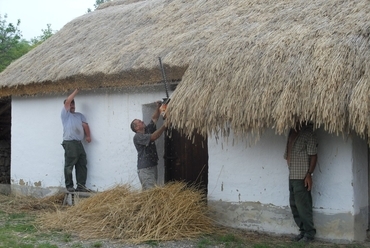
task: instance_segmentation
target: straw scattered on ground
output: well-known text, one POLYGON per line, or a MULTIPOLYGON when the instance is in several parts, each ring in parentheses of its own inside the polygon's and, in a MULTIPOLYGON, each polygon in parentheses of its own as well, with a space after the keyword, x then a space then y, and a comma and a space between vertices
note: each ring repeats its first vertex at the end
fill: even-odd
POLYGON ((207 215, 208 211, 204 195, 199 191, 187 186, 183 183, 171 183, 162 187, 158 187, 145 191, 140 191, 133 189, 127 185, 117 186, 110 190, 100 193, 98 193, 91 197, 80 201, 74 206, 64 209, 60 209, 55 212, 47 212, 39 217, 39 224, 42 229, 52 229, 65 230, 76 233, 82 238, 100 238, 117 239, 135 243, 139 243, 151 240, 163 241, 168 240, 190 239, 198 237, 201 235, 212 233, 215 229, 213 222, 207 215))
POLYGON ((6 195, 0 194, 0 198, 1 210, 7 213, 26 212, 33 212, 33 211, 37 212, 41 210, 46 211, 54 212, 58 209, 62 208, 62 205, 64 197, 64 193, 59 193, 48 197, 38 198, 30 196, 24 196, 6 195))

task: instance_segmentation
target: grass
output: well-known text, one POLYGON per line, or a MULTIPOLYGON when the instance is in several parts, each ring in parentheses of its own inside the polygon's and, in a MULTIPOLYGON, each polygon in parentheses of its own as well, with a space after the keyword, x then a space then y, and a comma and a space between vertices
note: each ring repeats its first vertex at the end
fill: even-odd
POLYGON ((220 244, 223 244, 223 247, 228 248, 242 248, 246 247, 246 244, 240 239, 232 235, 228 235, 224 236, 218 236, 210 238, 201 238, 197 245, 198 248, 204 248, 213 247, 220 244))
MULTIPOLYGON (((22 211, 23 208, 8 204, 4 201, 0 201, 0 248, 94 248, 117 247, 125 247, 124 244, 105 240, 81 240, 77 236, 65 231, 58 231, 54 230, 42 231, 38 229, 35 223, 39 211, 22 211)), ((206 235, 195 240, 190 241, 193 247, 200 248, 211 248, 215 247, 230 248, 292 248, 315 247, 356 248, 361 248, 370 247, 370 242, 355 244, 336 244, 316 241, 308 245, 291 242, 289 237, 283 236, 274 236, 250 231, 230 229, 220 229, 220 232, 210 235, 206 235)), ((149 247, 163 247, 161 242, 154 240, 143 243, 149 247)), ((131 243, 129 247, 134 247, 131 243)))
MULTIPOLYGON (((72 241, 70 234, 60 232, 52 231, 48 232, 46 231, 40 232, 34 224, 34 221, 36 217, 36 214, 30 213, 5 213, 4 211, 0 211, 0 248, 57 248, 61 246, 66 246, 74 248, 80 248, 85 247, 80 242, 68 244, 72 241)), ((95 243, 93 247, 101 247, 101 243, 95 243)))
POLYGON ((2 224, 0 227, 0 248, 12 248, 10 247, 18 248, 53 248, 58 247, 47 242, 38 243, 38 240, 43 240, 47 239, 47 235, 44 233, 39 233, 33 224, 34 216, 24 213, 14 213, 8 214, 2 211, 0 213, 0 223, 2 224))

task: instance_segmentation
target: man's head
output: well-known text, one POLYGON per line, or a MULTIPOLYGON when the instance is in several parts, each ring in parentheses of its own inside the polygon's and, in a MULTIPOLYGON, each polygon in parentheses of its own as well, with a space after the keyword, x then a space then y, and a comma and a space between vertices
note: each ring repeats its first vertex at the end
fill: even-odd
POLYGON ((313 126, 313 122, 309 121, 297 121, 294 128, 293 129, 297 131, 303 130, 304 129, 308 127, 312 127, 313 126))
POLYGON ((145 124, 144 122, 138 119, 134 119, 131 123, 130 128, 131 126, 132 131, 136 133, 137 132, 141 130, 144 130, 146 125, 145 124))
MULTIPOLYGON (((70 104, 70 112, 73 113, 75 112, 75 103, 74 99, 73 99, 70 104)), ((67 99, 65 99, 64 102, 65 105, 67 99)))

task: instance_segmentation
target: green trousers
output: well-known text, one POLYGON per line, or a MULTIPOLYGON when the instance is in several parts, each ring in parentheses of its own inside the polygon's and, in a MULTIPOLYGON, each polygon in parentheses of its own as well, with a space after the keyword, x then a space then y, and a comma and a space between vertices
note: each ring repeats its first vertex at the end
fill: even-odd
POLYGON ((304 180, 298 180, 290 179, 289 182, 290 202, 290 206, 293 216, 295 222, 299 228, 299 231, 305 236, 309 238, 314 238, 316 232, 313 221, 312 200, 311 191, 307 191, 307 189, 304 184, 304 180))
POLYGON ((62 145, 65 151, 64 158, 65 156, 65 164, 64 168, 65 184, 66 188, 73 188, 74 186, 72 174, 73 168, 75 167, 76 178, 77 182, 77 188, 82 188, 86 187, 87 171, 87 163, 86 154, 83 146, 81 142, 73 140, 71 141, 63 141, 62 145))

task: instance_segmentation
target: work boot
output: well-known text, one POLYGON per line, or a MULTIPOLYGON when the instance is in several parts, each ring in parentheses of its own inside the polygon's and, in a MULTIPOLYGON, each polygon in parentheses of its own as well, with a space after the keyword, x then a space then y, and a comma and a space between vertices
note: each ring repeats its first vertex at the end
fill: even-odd
POLYGON ((291 241, 297 242, 301 240, 303 237, 304 239, 304 233, 302 233, 298 234, 298 235, 293 237, 292 239, 291 237, 291 241))

